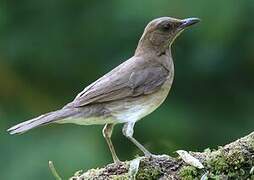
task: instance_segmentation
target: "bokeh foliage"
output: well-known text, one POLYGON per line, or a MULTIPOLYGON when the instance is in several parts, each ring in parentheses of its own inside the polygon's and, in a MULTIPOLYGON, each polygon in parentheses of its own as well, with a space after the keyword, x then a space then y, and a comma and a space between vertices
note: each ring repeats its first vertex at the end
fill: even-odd
MULTIPOLYGON (((53 160, 62 175, 66 178, 75 171, 81 168, 90 168, 109 163, 111 158, 105 142, 101 134, 101 126, 54 125, 37 129, 20 136, 10 136, 5 131, 9 126, 48 111, 55 110, 73 99, 75 95, 87 85, 132 55, 146 23, 154 18, 162 16, 170 16, 182 18, 189 17, 200 17, 203 22, 183 33, 177 40, 172 49, 175 62, 176 75, 172 90, 165 103, 155 112, 137 124, 135 130, 135 136, 155 153, 172 153, 175 149, 202 150, 208 146, 212 148, 219 144, 224 144, 253 130, 254 104, 254 28, 253 20, 254 5, 253 0, 218 0, 208 1, 198 0, 194 1, 184 0, 139 1, 131 0, 126 1, 118 0, 107 1, 91 0, 44 0, 8 1, 0 0, 0 128, 1 132, 0 141, 0 179, 52 179, 47 167, 47 160, 53 160)), ((121 159, 130 159, 139 151, 121 135, 120 125, 113 134, 113 140, 117 151, 121 159)))

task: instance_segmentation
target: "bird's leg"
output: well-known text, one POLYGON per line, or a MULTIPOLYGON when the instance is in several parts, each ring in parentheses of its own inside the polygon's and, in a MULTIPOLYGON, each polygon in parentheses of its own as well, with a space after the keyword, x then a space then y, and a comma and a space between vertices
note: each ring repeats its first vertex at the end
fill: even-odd
POLYGON ((106 124, 103 129, 103 131, 102 129, 103 135, 108 145, 112 155, 113 161, 116 163, 120 162, 119 158, 117 157, 113 144, 111 140, 112 131, 113 131, 114 124, 106 124))
POLYGON ((133 137, 134 129, 133 130, 134 126, 135 123, 127 123, 125 124, 124 125, 122 131, 124 136, 125 136, 130 140, 143 152, 146 157, 151 157, 152 155, 148 150, 133 137))

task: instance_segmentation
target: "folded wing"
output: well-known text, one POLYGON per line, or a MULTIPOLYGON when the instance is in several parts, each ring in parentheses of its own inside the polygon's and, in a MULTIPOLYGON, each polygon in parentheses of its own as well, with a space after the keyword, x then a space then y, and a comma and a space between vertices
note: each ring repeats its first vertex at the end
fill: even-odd
POLYGON ((82 91, 69 105, 76 107, 86 106, 86 105, 90 104, 113 101, 118 100, 129 97, 134 97, 146 94, 152 93, 159 89, 168 78, 169 71, 163 66, 159 64, 152 64, 147 67, 147 63, 144 63, 144 60, 140 59, 131 59, 120 65, 96 81, 82 91), (139 65, 135 64, 138 63, 139 65))

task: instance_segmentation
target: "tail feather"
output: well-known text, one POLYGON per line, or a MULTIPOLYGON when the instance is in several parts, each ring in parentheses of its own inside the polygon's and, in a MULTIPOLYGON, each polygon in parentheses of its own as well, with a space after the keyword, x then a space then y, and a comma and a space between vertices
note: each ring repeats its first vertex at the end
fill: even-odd
POLYGON ((10 134, 20 134, 25 132, 36 127, 38 127, 47 124, 52 123, 58 120, 69 117, 73 112, 69 109, 62 109, 53 112, 47 113, 32 119, 18 124, 12 127, 7 130, 10 134))

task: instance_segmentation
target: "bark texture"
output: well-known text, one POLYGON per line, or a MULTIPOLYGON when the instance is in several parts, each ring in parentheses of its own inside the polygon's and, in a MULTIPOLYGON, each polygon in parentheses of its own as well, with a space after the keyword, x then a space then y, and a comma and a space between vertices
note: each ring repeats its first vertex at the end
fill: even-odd
POLYGON ((188 164, 179 157, 171 157, 167 155, 164 155, 152 158, 140 157, 139 167, 137 173, 131 174, 130 167, 133 161, 127 161, 120 164, 109 164, 102 168, 91 169, 83 173, 77 172, 70 180, 124 180, 130 179, 143 180, 162 180, 166 179, 173 180, 192 180, 199 179, 203 180, 208 179, 225 180, 229 179, 250 180, 254 179, 254 132, 229 144, 214 150, 207 149, 202 152, 189 152, 192 156, 196 158, 205 166, 202 170, 188 164))

